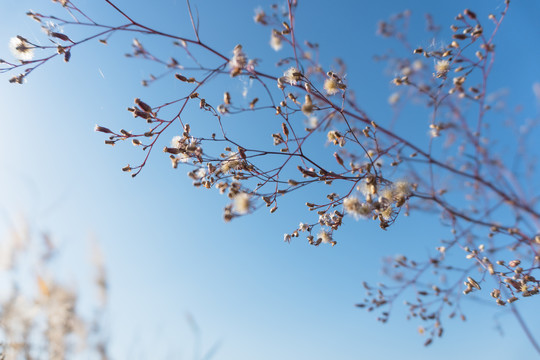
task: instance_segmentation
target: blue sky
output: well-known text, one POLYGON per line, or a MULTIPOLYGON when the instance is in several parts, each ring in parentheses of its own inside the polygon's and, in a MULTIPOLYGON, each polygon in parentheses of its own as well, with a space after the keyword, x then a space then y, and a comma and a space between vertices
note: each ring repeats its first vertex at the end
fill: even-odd
MULTIPOLYGON (((0 139, 0 230, 5 230, 16 214, 23 214, 34 229, 49 230, 64 250, 62 277, 67 281, 84 281, 88 276, 83 264, 88 257, 88 238, 97 238, 104 250, 110 281, 110 301, 108 323, 114 359, 163 358, 193 359, 198 346, 185 316, 191 313, 201 331, 201 352, 220 342, 214 359, 401 359, 508 358, 531 357, 535 354, 511 315, 479 302, 464 301, 468 322, 447 321, 445 338, 424 349, 417 323, 404 321, 406 309, 397 306, 389 324, 377 324, 375 316, 352 306, 363 298, 362 280, 381 281, 381 257, 403 253, 420 257, 432 252, 449 230, 433 224, 421 234, 416 230, 427 218, 402 218, 385 233, 374 224, 348 219, 335 247, 310 247, 303 239, 283 244, 283 233, 297 227, 297 207, 290 198, 274 216, 264 211, 225 224, 221 219, 225 198, 215 192, 192 188, 185 169, 173 170, 167 157, 156 151, 142 174, 133 180, 119 169, 127 163, 138 163, 143 154, 127 144, 113 148, 102 145, 104 137, 92 131, 95 123, 116 129, 133 126, 133 119, 125 110, 137 96, 150 103, 170 98, 181 88, 168 82, 147 88, 140 87, 140 80, 156 69, 154 65, 135 59, 125 59, 122 54, 130 51, 131 36, 121 35, 111 38, 107 47, 96 42, 74 49, 71 63, 54 62, 35 72, 24 86, 9 85, 5 75, 0 83, 0 105, 3 111, 0 139), (504 337, 496 328, 500 323, 504 337)), ((327 65, 338 55, 349 64, 348 80, 371 117, 381 119, 392 115, 386 101, 392 90, 382 65, 374 63, 372 56, 397 44, 375 37, 376 22, 406 8, 413 10, 413 45, 426 46, 431 39, 422 36, 423 14, 428 11, 447 30, 455 15, 468 6, 466 1, 365 2, 345 1, 335 4, 318 1, 301 1, 297 16, 298 38, 319 41, 323 55, 321 62, 327 65)), ((499 51, 491 87, 509 89, 508 103, 525 107, 519 118, 533 117, 538 111, 532 91, 533 82, 540 81, 537 19, 540 6, 533 2, 514 2, 497 40, 499 51)), ((240 42, 250 57, 276 56, 268 46, 269 30, 252 22, 255 7, 268 8, 270 3, 247 1, 191 1, 200 14, 202 39, 227 54, 240 42)), ((163 0, 153 2, 119 0, 114 3, 138 20, 167 32, 193 36, 183 1, 163 0)), ((59 12, 59 7, 49 2, 23 0, 4 4, 0 19, 1 57, 9 58, 8 40, 17 33, 31 40, 44 39, 37 24, 23 14, 29 9, 45 13, 59 12)), ((104 22, 121 22, 101 1, 80 0, 76 4, 104 22)), ((475 9, 481 17, 502 10, 503 1, 479 2, 475 9)), ((523 314, 532 313, 537 299, 519 305, 523 314)), ((534 317, 525 316, 534 333, 540 336, 540 327, 534 317)), ((203 120, 193 111, 193 124, 203 120)), ((216 86, 216 96, 221 97, 221 90, 216 86)), ((239 81, 236 91, 245 86, 239 81)))

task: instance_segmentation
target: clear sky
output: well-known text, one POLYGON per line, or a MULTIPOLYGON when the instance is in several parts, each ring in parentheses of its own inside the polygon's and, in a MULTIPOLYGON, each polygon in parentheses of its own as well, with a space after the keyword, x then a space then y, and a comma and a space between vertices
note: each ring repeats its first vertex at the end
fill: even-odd
MULTIPOLYGON (((104 136, 93 132, 94 125, 129 129, 134 120, 125 109, 137 97, 153 102, 170 99, 183 89, 168 83, 147 88, 140 87, 140 80, 157 71, 153 64, 121 56, 130 50, 131 35, 118 35, 110 39, 108 47, 95 42, 74 49, 71 63, 53 62, 33 73, 24 86, 10 85, 7 76, 0 77, 1 136, 0 140, 0 230, 4 231, 16 214, 23 214, 34 228, 50 231, 67 254, 62 262, 62 277, 69 281, 84 281, 85 272, 77 269, 88 259, 88 238, 97 238, 104 250, 110 283, 108 322, 113 359, 193 359, 219 342, 214 359, 284 359, 415 359, 532 358, 535 354, 511 314, 475 301, 463 300, 468 322, 446 321, 446 336, 426 349, 417 330, 419 323, 405 321, 406 309, 396 305, 389 324, 376 323, 375 316, 353 306, 363 298, 362 280, 381 281, 381 257, 402 254, 421 257, 431 253, 448 231, 434 223, 421 233, 416 230, 425 218, 402 218, 386 233, 370 222, 347 220, 335 247, 310 247, 303 239, 284 244, 283 233, 297 227, 294 204, 272 215, 265 211, 224 224, 221 211, 227 200, 216 192, 193 188, 184 168, 174 171, 165 155, 156 151, 141 175, 134 179, 119 170, 127 163, 136 164, 143 154, 127 144, 113 148, 103 145, 104 136), (194 317, 202 335, 198 346, 185 314, 194 317)), ((340 55, 349 65, 348 78, 368 113, 376 120, 392 115, 386 101, 392 90, 383 65, 375 63, 371 57, 397 45, 374 35, 378 21, 407 8, 413 12, 413 45, 426 46, 431 38, 422 35, 424 13, 429 12, 447 30, 455 15, 470 5, 470 1, 344 1, 300 0, 297 15, 298 38, 320 42, 323 65, 340 55)), ((540 80, 540 51, 538 47, 540 4, 530 1, 515 1, 496 41, 499 51, 491 87, 509 89, 508 103, 523 106, 519 121, 535 116, 538 108, 531 86, 540 80)), ((202 39, 228 55, 239 42, 251 57, 278 59, 269 46, 269 29, 253 23, 254 10, 259 6, 268 10, 271 2, 242 0, 192 0, 200 15, 202 39)), ((116 4, 137 20, 163 31, 193 37, 184 0, 116 0, 116 4)), ((12 59, 7 43, 15 34, 37 41, 46 41, 37 24, 24 15, 27 10, 63 14, 58 5, 38 0, 5 1, 0 16, 0 57, 12 59)), ((123 21, 99 0, 80 0, 75 3, 103 22, 117 24, 123 21)), ((519 305, 534 333, 540 338, 540 327, 537 314, 537 298, 519 305)), ((502 11, 504 0, 474 2, 479 16, 502 11)), ((215 96, 221 96, 222 89, 215 87, 215 96)), ((193 124, 201 121, 193 111, 193 124)))

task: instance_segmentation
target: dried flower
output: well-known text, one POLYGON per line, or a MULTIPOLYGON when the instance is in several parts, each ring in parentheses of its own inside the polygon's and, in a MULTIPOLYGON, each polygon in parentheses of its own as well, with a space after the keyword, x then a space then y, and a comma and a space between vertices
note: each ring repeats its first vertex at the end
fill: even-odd
POLYGON ((318 234, 318 240, 319 240, 323 243, 333 243, 332 233, 331 235, 331 233, 327 231, 321 230, 318 234))
POLYGON ((287 82, 292 85, 296 85, 302 78, 302 73, 296 68, 295 67, 291 67, 285 72, 283 77, 285 82, 287 82))
POLYGON ((313 105, 311 97, 309 94, 306 94, 305 97, 305 102, 302 106, 302 111, 304 114, 309 116, 313 111, 314 106, 313 105))
POLYGON ((22 61, 29 61, 33 59, 34 55, 34 47, 29 44, 27 40, 20 36, 10 38, 10 49, 14 56, 18 59, 22 61))
POLYGON ((257 9, 254 17, 254 21, 263 25, 266 25, 267 23, 266 16, 265 12, 261 9, 257 9))
POLYGON ((232 152, 231 152, 227 158, 227 159, 223 160, 223 161, 220 168, 221 172, 225 173, 225 174, 230 172, 231 170, 235 170, 239 168, 241 165, 241 158, 240 158, 238 153, 232 152))
POLYGON ((340 90, 338 81, 334 78, 332 77, 330 77, 326 79, 324 85, 324 89, 329 96, 333 95, 339 92, 339 90, 340 90))
POLYGON ((351 196, 343 200, 343 205, 346 212, 352 215, 356 218, 363 217, 368 217, 371 213, 371 208, 368 204, 359 202, 359 199, 353 196, 351 196))
POLYGON ((438 78, 446 76, 450 69, 450 62, 447 60, 440 60, 436 62, 435 66, 436 74, 435 74, 438 78))
POLYGON ((241 192, 236 195, 234 199, 234 207, 237 213, 241 214, 245 214, 249 212, 251 205, 251 195, 248 194, 244 192, 241 192))
POLYGON ((282 46, 282 38, 280 34, 276 31, 274 29, 271 34, 270 44, 273 50, 277 51, 281 50, 282 46))
POLYGON ((338 145, 341 147, 343 147, 345 145, 346 141, 344 136, 338 131, 332 130, 327 133, 327 137, 328 141, 333 143, 334 145, 338 145))
POLYGON ((236 46, 233 51, 233 56, 229 62, 230 70, 231 77, 234 77, 240 74, 242 70, 247 64, 247 57, 243 51, 241 45, 236 45, 236 46))

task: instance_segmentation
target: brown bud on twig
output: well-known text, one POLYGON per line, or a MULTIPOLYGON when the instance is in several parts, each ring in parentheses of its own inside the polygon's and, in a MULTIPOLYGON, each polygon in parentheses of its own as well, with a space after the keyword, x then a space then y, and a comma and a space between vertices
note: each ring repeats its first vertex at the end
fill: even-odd
POLYGON ((50 35, 51 36, 55 38, 57 38, 64 41, 68 41, 73 42, 67 35, 60 33, 55 32, 51 32, 50 35))
POLYGON ((300 166, 297 166, 298 170, 304 175, 302 176, 309 177, 318 177, 318 176, 314 171, 308 170, 305 169, 300 166))
POLYGON ((452 35, 452 38, 458 40, 463 40, 467 39, 467 35, 465 34, 456 34, 452 35))
POLYGON ((186 82, 189 80, 184 76, 178 73, 176 75, 175 73, 175 78, 181 81, 186 82))
POLYGON ((110 129, 97 125, 95 125, 94 131, 98 132, 114 134, 110 129))
POLYGON ((289 134, 289 130, 286 124, 287 123, 282 123, 282 130, 286 138, 288 139, 289 134))
POLYGON ((152 108, 147 104, 142 101, 138 98, 137 97, 134 101, 136 105, 137 105, 141 108, 140 109, 147 113, 151 113, 152 112, 152 108))
POLYGON ((473 278, 469 277, 467 279, 469 284, 470 284, 474 287, 479 290, 481 290, 481 287, 480 286, 473 278))
POLYGON ((337 152, 333 152, 335 153, 333 154, 335 158, 339 165, 343 166, 344 162, 342 158, 341 158, 337 152))
POLYGON ((464 14, 468 16, 470 19, 475 20, 476 20, 477 17, 475 13, 472 11, 468 9, 465 9, 464 12, 464 14))
POLYGON ((163 152, 173 154, 175 155, 180 153, 181 151, 180 149, 176 148, 174 148, 164 147, 163 152))

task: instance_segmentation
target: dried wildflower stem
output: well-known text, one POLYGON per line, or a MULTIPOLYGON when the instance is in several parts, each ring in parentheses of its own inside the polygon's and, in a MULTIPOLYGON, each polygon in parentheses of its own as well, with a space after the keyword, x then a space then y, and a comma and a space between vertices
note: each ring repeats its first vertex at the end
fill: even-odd
MULTIPOLYGON (((486 95, 495 57, 493 40, 508 9, 508 3, 489 37, 475 13, 468 9, 457 16, 452 43, 440 49, 412 49, 406 33, 411 14, 405 11, 378 25, 381 36, 397 38, 408 55, 387 57, 395 73, 404 74, 392 80, 398 89, 409 89, 394 94, 390 103, 395 104, 402 95, 426 104, 430 138, 424 143, 397 132, 398 108, 390 124, 369 117, 355 99, 345 78, 348 69, 341 60, 331 67, 319 64, 319 45, 307 41, 303 46, 296 39, 296 0, 289 0, 283 13, 276 7, 271 17, 259 10, 255 22, 271 27, 271 46, 276 50, 286 47, 290 53, 278 62, 282 76, 260 69, 256 59, 249 58, 241 45, 236 45, 230 57, 200 39, 198 23, 187 0, 187 11, 195 35, 194 39, 158 31, 134 20, 110 0, 105 1, 129 23, 119 26, 101 25, 86 16, 69 1, 64 1, 74 20, 63 20, 31 13, 38 21, 45 19, 60 21, 65 25, 97 28, 98 33, 58 48, 64 53, 87 41, 119 32, 170 39, 185 52, 186 61, 193 60, 194 66, 184 66, 184 59, 166 61, 134 39, 132 57, 138 57, 165 67, 163 73, 142 82, 144 86, 157 84, 158 80, 173 76, 185 89, 185 95, 151 106, 137 98, 129 112, 148 123, 147 132, 113 131, 98 125, 95 130, 107 134, 109 145, 127 141, 146 152, 141 164, 122 168, 134 177, 141 172, 154 148, 168 132, 178 134, 164 150, 175 168, 184 163, 193 169, 188 174, 196 187, 216 189, 232 201, 224 208, 224 219, 228 221, 267 206, 272 214, 278 210, 279 197, 322 183, 328 189, 327 194, 309 193, 305 203, 307 210, 315 214, 315 220, 301 223, 283 238, 288 242, 304 233, 310 245, 337 244, 334 235, 349 217, 375 220, 383 230, 393 225, 398 217, 413 212, 438 213, 442 224, 451 228, 452 237, 441 240, 437 252, 418 262, 402 256, 387 261, 385 271, 397 285, 379 287, 376 293, 369 286, 367 300, 360 306, 382 310, 381 322, 388 320, 394 301, 413 290, 416 299, 407 303, 410 317, 426 322, 422 332, 429 332, 426 346, 443 333, 442 315, 447 309, 465 319, 460 304, 466 294, 482 291, 488 281, 494 281, 498 289, 491 295, 499 306, 538 294, 540 283, 532 275, 538 270, 540 237, 536 233, 540 219, 535 196, 528 196, 523 182, 484 140, 483 127, 490 112, 486 95), (257 97, 245 100, 229 89, 224 89, 223 104, 212 104, 205 98, 206 84, 219 76, 249 79, 258 90, 257 97), (266 115, 275 132, 268 134, 250 133, 249 138, 233 132, 229 116, 249 112, 258 118, 266 115), (197 127, 185 120, 185 109, 198 104, 200 110, 214 120, 215 133, 199 135, 197 127), (448 254, 464 253, 466 262, 449 262, 448 254), (204 61, 189 50, 190 45, 209 55, 204 61), (440 139, 461 144, 445 150, 440 139), (433 273, 449 276, 447 282, 433 280, 433 273), (473 107, 478 113, 474 120, 467 117, 467 110, 473 107), (434 74, 425 64, 428 57, 434 61, 434 74), (500 289, 508 289, 509 296, 501 298, 500 289), (321 142, 332 150, 320 152, 321 142), (84 16, 84 21, 77 20, 77 14, 84 16)), ((14 79, 20 83, 30 72, 58 55, 53 55, 15 65, 8 62, 2 72, 23 68, 27 72, 14 79)), ((25 50, 32 46, 19 39, 19 48, 25 50)), ((55 46, 35 48, 46 52, 56 50, 55 46)), ((429 31, 438 31, 428 17, 429 31)))
POLYGON ((526 334, 527 338, 536 351, 536 352, 540 354, 540 346, 531 332, 525 321, 518 310, 516 305, 513 303, 509 303, 511 311, 517 320, 520 326, 524 332, 526 334))

